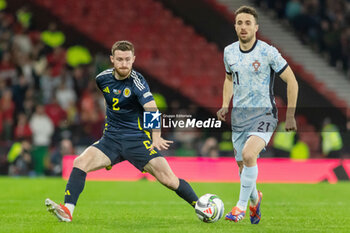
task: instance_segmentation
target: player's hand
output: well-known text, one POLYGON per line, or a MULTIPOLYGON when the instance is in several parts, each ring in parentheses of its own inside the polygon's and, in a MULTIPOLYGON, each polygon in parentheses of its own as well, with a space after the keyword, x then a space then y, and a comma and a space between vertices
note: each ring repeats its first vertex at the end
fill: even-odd
POLYGON ((154 138, 150 150, 151 151, 155 148, 156 148, 160 151, 163 150, 167 150, 169 147, 171 143, 172 145, 173 141, 162 139, 164 138, 160 137, 158 138, 154 138))
POLYGON ((285 129, 287 132, 292 131, 296 131, 297 129, 296 121, 294 117, 290 117, 286 119, 285 128, 285 129))
POLYGON ((217 116, 218 120, 222 121, 226 121, 226 115, 228 112, 228 108, 222 107, 224 108, 222 108, 217 112, 217 116))

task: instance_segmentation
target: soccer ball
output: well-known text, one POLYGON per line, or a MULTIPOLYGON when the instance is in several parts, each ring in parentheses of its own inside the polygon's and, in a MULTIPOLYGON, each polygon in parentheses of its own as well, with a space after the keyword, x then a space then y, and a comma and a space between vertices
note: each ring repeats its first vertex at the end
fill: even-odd
POLYGON ((217 195, 213 194, 206 194, 202 196, 201 196, 196 203, 195 207, 195 211, 198 218, 202 221, 208 223, 212 223, 217 221, 223 216, 224 212, 224 205, 222 201, 217 195))

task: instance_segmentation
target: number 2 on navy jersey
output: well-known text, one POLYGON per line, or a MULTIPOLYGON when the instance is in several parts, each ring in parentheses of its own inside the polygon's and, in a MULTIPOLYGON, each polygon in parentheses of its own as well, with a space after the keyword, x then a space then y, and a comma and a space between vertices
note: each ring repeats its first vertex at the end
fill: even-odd
POLYGON ((120 110, 120 107, 116 107, 116 106, 119 102, 119 99, 117 98, 113 98, 113 105, 112 103, 113 110, 118 111, 120 110))
POLYGON ((239 85, 239 79, 238 72, 235 72, 235 81, 234 79, 233 84, 234 84, 237 85, 235 84, 239 85))

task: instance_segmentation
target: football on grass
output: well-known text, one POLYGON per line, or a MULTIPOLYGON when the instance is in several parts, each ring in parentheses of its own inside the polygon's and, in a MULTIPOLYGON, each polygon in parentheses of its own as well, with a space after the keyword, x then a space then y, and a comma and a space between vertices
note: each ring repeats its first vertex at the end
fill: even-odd
POLYGON ((202 196, 201 196, 196 203, 195 208, 195 210, 196 214, 201 221, 208 223, 212 223, 217 221, 223 216, 224 212, 224 205, 222 201, 217 195, 213 194, 206 194, 202 196))

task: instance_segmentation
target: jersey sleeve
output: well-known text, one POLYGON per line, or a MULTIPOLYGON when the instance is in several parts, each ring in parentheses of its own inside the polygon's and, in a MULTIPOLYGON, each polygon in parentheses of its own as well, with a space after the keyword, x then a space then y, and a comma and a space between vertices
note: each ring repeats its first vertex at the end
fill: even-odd
POLYGON ((101 80, 100 76, 98 76, 95 78, 96 84, 99 89, 99 90, 103 91, 102 90, 100 82, 101 80))
POLYGON ((287 61, 286 61, 275 47, 271 46, 270 45, 269 52, 269 57, 270 63, 269 63, 271 67, 277 74, 281 74, 288 66, 288 65, 287 61))
POLYGON ((232 72, 229 65, 227 61, 227 55, 226 51, 224 51, 224 55, 223 59, 226 73, 231 75, 232 73, 232 72))
POLYGON ((136 77, 133 81, 134 83, 134 90, 135 94, 137 97, 139 102, 142 106, 147 103, 153 100, 154 100, 154 98, 147 83, 145 79, 143 78, 136 77))

